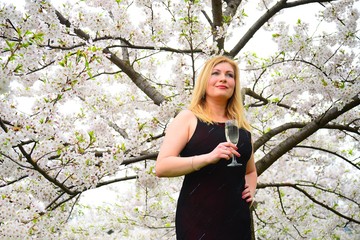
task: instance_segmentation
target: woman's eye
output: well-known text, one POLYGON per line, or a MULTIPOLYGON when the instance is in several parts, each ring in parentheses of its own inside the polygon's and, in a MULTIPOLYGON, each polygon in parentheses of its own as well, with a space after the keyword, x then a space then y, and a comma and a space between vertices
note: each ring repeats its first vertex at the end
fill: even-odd
POLYGON ((233 78, 234 78, 234 75, 232 74, 227 74, 228 77, 233 78))
MULTIPOLYGON (((232 73, 225 73, 225 76, 230 78, 234 78, 234 74, 232 73)), ((221 72, 219 72, 215 71, 217 72, 212 72, 211 75, 217 76, 221 74, 221 72)))

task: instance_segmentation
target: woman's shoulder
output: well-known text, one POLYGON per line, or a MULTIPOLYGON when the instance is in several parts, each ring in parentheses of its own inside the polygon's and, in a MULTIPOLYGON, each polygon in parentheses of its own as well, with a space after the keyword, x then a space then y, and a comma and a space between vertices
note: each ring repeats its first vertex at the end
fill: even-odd
POLYGON ((180 111, 173 121, 172 126, 172 128, 176 128, 178 132, 181 129, 187 129, 188 132, 190 136, 191 136, 195 129, 197 124, 197 118, 194 113, 190 110, 186 109, 180 111))
POLYGON ((196 118, 195 114, 190 110, 188 109, 184 109, 180 111, 176 117, 177 118, 183 120, 192 120, 196 119, 196 118))

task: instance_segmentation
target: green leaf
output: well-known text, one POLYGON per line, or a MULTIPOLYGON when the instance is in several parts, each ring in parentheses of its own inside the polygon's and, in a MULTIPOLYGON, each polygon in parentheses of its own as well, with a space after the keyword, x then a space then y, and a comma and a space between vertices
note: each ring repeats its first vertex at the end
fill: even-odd
POLYGON ((229 24, 231 21, 232 17, 230 16, 225 16, 224 14, 223 18, 223 22, 227 24, 229 24))
POLYGON ((241 15, 245 17, 248 17, 248 15, 246 14, 244 9, 242 9, 241 15))
MULTIPOLYGON (((9 48, 8 50, 13 51, 13 47, 14 47, 16 43, 15 42, 11 42, 7 40, 6 39, 6 43, 9 48)), ((5 50, 7 50, 6 48, 5 50)))
POLYGON ((146 125, 146 123, 138 123, 138 130, 141 131, 146 125))
POLYGON ((273 36, 271 37, 276 38, 281 36, 281 34, 277 33, 276 33, 271 35, 273 36))
POLYGON ((22 71, 23 69, 23 65, 22 64, 18 64, 16 68, 14 70, 15 73, 18 73, 22 71))
POLYGON ((94 131, 90 131, 89 133, 88 131, 88 134, 90 138, 90 143, 94 143, 96 140, 95 134, 94 131))
POLYGON ((124 143, 122 143, 121 148, 121 149, 124 153, 126 151, 126 147, 124 143))

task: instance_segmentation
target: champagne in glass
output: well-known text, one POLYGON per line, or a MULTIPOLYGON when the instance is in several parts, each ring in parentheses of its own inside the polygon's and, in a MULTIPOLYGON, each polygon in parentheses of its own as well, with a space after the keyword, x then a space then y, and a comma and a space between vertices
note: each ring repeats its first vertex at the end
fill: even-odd
MULTIPOLYGON (((237 145, 239 137, 239 128, 238 128, 236 120, 227 120, 225 124, 225 133, 227 141, 237 145)), ((243 164, 237 162, 233 153, 232 157, 232 161, 228 166, 234 167, 232 166, 240 166, 243 164)))

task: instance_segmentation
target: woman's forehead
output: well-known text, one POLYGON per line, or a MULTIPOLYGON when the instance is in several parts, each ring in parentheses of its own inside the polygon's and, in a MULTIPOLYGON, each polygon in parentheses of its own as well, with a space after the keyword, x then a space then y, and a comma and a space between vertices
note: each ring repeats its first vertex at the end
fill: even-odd
POLYGON ((234 69, 232 65, 230 63, 226 62, 219 62, 221 63, 216 63, 218 64, 214 65, 213 69, 216 70, 224 69, 224 68, 228 70, 226 71, 234 71, 234 69))

